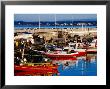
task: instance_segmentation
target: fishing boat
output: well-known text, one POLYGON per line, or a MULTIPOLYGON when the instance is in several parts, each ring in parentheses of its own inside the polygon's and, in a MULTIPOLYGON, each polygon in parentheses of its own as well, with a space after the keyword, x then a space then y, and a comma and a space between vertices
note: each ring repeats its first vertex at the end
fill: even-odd
POLYGON ((79 53, 77 52, 70 53, 66 50, 63 50, 59 48, 56 48, 58 49, 54 49, 56 50, 52 52, 46 52, 45 55, 49 58, 53 60, 76 60, 76 58, 79 53))
POLYGON ((76 60, 76 58, 78 54, 78 53, 65 54, 60 53, 56 54, 52 53, 46 53, 47 57, 48 57, 54 60, 76 60))
POLYGON ((58 66, 54 64, 48 63, 27 63, 24 65, 19 66, 21 65, 17 66, 19 65, 14 65, 14 71, 15 69, 14 74, 16 76, 37 76, 35 75, 40 76, 51 76, 49 75, 53 76, 51 75, 57 75, 58 73, 58 69, 57 71, 58 67, 58 66))
POLYGON ((79 57, 86 56, 89 52, 89 54, 93 53, 91 54, 96 53, 97 53, 97 49, 93 48, 95 49, 91 48, 92 49, 88 48, 90 49, 77 49, 79 48, 74 49, 72 45, 70 46, 69 44, 69 47, 65 47, 63 50, 59 48, 58 50, 58 48, 54 50, 56 51, 52 52, 46 52, 45 55, 49 58, 53 60, 77 60, 76 56, 77 57, 79 57))
POLYGON ((48 76, 57 75, 58 74, 58 70, 56 69, 58 69, 58 65, 50 63, 52 62, 50 61, 49 60, 49 59, 42 56, 41 54, 42 53, 35 50, 30 50, 28 54, 26 56, 26 54, 22 57, 25 59, 21 59, 17 57, 17 59, 15 56, 14 65, 14 75, 17 76, 37 76, 35 75, 40 76, 48 76))

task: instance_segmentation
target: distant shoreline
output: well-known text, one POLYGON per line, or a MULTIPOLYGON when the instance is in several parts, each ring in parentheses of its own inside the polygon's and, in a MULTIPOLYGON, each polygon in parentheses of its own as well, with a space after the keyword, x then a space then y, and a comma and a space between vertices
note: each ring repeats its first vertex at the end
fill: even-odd
POLYGON ((71 34, 86 34, 90 33, 97 34, 97 28, 93 28, 89 29, 89 32, 87 28, 83 29, 82 28, 76 29, 77 28, 69 29, 39 29, 33 28, 35 29, 18 29, 14 30, 15 33, 20 32, 28 32, 33 34, 34 33, 40 33, 38 32, 43 33, 48 33, 52 32, 63 31, 67 32, 71 34))

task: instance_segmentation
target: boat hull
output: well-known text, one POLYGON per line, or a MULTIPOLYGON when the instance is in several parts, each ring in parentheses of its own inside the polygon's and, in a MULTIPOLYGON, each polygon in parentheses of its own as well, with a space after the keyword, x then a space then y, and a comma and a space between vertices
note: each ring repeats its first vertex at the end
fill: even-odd
POLYGON ((15 72, 14 70, 14 75, 17 76, 33 76, 37 75, 41 76, 44 75, 42 76, 47 75, 48 76, 49 75, 58 74, 58 69, 57 71, 58 66, 56 65, 46 66, 48 65, 44 65, 30 66, 19 66, 15 65, 14 68, 15 72))
POLYGON ((44 55, 48 56, 47 57, 53 60, 76 60, 78 58, 76 58, 79 54, 78 53, 72 54, 48 54, 50 53, 44 55))

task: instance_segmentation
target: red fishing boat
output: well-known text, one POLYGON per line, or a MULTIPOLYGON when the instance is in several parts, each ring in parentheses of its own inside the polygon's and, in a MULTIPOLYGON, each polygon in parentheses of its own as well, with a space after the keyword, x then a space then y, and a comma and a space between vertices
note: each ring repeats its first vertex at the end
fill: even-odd
POLYGON ((79 53, 78 52, 70 53, 66 52, 68 51, 64 51, 61 49, 57 49, 53 52, 46 52, 45 55, 49 58, 53 60, 76 60, 76 56, 77 57, 79 53))
POLYGON ((58 67, 59 66, 49 63, 33 63, 35 64, 31 63, 28 63, 28 66, 27 64, 23 65, 19 66, 21 65, 15 65, 14 68, 15 72, 14 70, 14 75, 17 76, 37 76, 35 75, 40 76, 51 76, 55 74, 56 76, 58 73, 58 69, 57 71, 58 67))
POLYGON ((78 51, 77 53, 65 54, 58 54, 50 53, 46 53, 47 57, 48 57, 54 60, 76 60, 76 58, 78 54, 78 51))

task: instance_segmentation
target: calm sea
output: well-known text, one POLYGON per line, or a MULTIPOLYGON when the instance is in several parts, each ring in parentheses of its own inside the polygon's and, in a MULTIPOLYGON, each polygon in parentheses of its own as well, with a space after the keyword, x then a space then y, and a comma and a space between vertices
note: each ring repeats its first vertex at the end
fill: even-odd
MULTIPOLYGON (((52 28, 63 28, 61 29, 66 28, 82 28, 82 26, 56 26, 57 27, 53 26, 40 26, 41 30, 43 27, 43 29, 47 28, 51 29, 52 28)), ((14 26, 15 29, 20 29, 29 28, 33 29, 34 28, 39 28, 39 26, 14 26)), ((85 28, 97 28, 97 26, 83 26, 85 28)))

